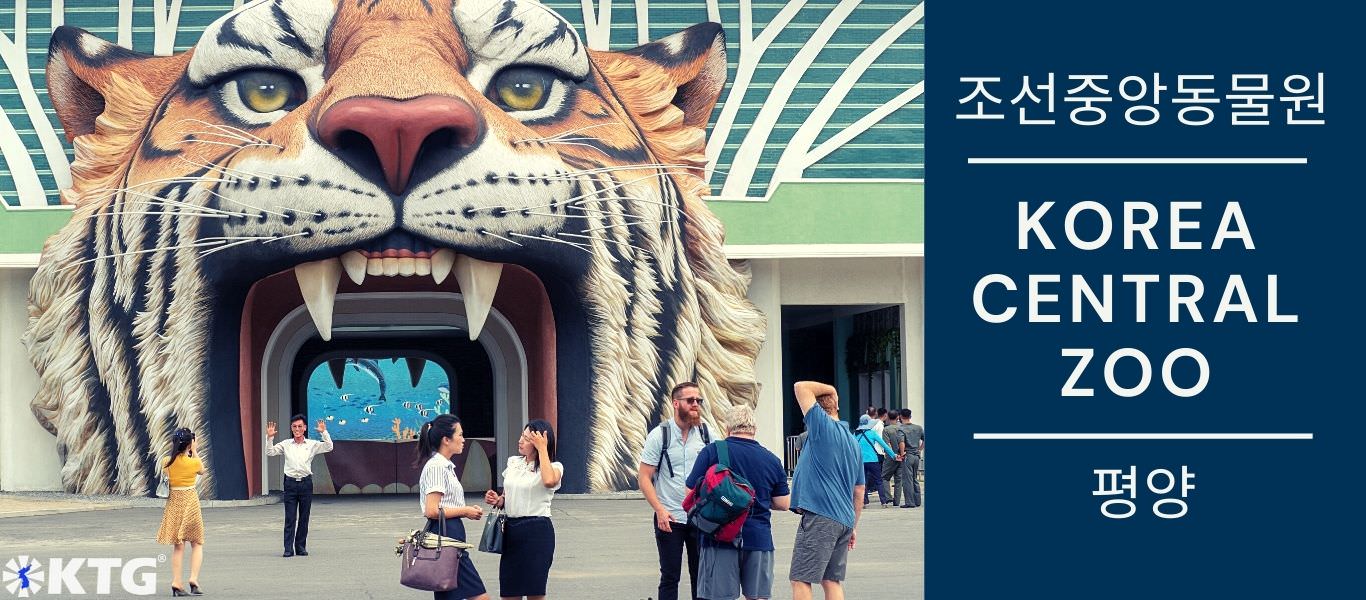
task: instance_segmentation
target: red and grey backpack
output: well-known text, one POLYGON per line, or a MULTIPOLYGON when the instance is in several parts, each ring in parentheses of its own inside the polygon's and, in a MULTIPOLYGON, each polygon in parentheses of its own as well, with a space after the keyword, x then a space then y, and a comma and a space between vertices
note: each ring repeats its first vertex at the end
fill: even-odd
POLYGON ((718 455, 718 463, 709 467, 702 480, 685 498, 683 507, 688 513, 688 523, 716 541, 738 545, 739 536, 756 498, 752 485, 729 467, 728 442, 722 440, 715 443, 718 455))

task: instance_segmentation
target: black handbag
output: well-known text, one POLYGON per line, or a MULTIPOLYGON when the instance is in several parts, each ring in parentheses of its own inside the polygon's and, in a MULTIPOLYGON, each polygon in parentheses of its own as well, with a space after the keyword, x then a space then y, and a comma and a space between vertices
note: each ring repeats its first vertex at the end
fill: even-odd
POLYGON ((486 520, 478 549, 482 551, 497 554, 501 554, 503 550, 503 543, 506 524, 506 514, 501 510, 496 508, 486 520))

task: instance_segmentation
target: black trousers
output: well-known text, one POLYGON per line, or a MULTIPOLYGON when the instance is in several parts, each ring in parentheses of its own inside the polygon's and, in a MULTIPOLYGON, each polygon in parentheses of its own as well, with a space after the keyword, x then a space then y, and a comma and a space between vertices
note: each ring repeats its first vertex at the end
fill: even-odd
POLYGON ((658 600, 677 600, 681 573, 681 563, 683 551, 686 547, 690 585, 690 598, 696 599, 699 552, 699 531, 690 525, 679 523, 671 523, 671 532, 659 531, 652 514, 651 519, 658 551, 661 575, 658 590, 658 600))
POLYGON ((300 482, 289 476, 285 476, 283 482, 283 502, 285 514, 285 519, 283 540, 285 552, 301 552, 306 550, 306 545, 313 490, 312 476, 305 477, 300 482))

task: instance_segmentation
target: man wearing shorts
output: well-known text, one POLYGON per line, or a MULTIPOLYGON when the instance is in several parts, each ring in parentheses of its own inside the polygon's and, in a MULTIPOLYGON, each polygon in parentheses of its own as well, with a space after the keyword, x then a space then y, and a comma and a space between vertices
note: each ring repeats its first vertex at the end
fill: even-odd
POLYGON ((849 428, 839 418, 838 394, 831 385, 803 380, 794 385, 794 393, 803 415, 808 436, 793 476, 791 501, 792 511, 802 515, 795 542, 789 578, 792 585, 794 600, 813 599, 812 585, 819 582, 827 600, 844 600, 843 587, 848 553, 855 545, 857 521, 861 513, 865 481, 861 453, 849 428))

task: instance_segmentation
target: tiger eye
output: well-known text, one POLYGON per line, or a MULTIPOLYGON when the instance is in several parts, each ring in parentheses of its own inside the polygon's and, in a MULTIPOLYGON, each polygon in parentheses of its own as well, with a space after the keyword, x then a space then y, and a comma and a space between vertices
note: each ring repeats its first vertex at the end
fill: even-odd
POLYGON ((513 111, 528 111, 542 108, 546 103, 554 77, 544 69, 525 67, 512 67, 502 71, 494 78, 492 89, 494 97, 506 108, 513 111))
POLYGON ((239 97, 244 105, 251 110, 260 113, 267 113, 294 107, 289 104, 297 105, 302 95, 302 83, 286 74, 274 71, 257 70, 246 72, 235 77, 239 97))

